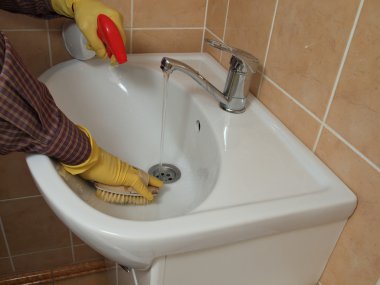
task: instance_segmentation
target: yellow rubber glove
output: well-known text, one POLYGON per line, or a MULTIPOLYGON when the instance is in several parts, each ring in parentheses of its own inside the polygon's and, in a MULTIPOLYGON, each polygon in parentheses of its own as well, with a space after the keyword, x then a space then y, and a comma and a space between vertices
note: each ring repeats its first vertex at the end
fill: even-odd
POLYGON ((70 165, 62 164, 65 170, 74 175, 79 175, 84 179, 98 182, 109 185, 116 186, 122 185, 131 187, 145 198, 150 201, 154 198, 151 192, 146 188, 149 185, 159 188, 163 186, 163 182, 155 177, 151 176, 145 172, 132 166, 100 148, 95 142, 88 130, 82 127, 78 127, 90 138, 91 149, 91 153, 88 159, 84 162, 78 165, 70 165), (148 183, 144 183, 144 181, 148 181, 148 183))
POLYGON ((115 10, 107 6, 98 0, 51 0, 52 6, 55 12, 61 15, 75 19, 77 25, 87 40, 87 47, 95 51, 100 58, 105 58, 107 55, 106 50, 104 45, 97 35, 97 18, 99 14, 104 14, 113 20, 119 31, 125 46, 126 46, 126 37, 122 22, 123 22, 122 16, 115 10))

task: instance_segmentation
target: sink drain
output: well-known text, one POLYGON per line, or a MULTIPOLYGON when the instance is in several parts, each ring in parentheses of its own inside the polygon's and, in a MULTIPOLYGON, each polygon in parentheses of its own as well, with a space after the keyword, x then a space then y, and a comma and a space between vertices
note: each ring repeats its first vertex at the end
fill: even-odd
POLYGON ((175 166, 171 164, 162 163, 164 164, 160 165, 162 164, 157 164, 151 167, 148 171, 149 174, 159 179, 165 183, 163 184, 168 184, 173 183, 180 179, 181 175, 181 173, 179 169, 175 166))

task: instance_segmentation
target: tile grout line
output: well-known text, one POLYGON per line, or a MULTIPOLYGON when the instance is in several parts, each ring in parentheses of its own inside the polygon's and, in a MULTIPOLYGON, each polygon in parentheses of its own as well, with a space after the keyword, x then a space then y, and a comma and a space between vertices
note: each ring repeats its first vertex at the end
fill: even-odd
POLYGON ((69 234, 71 249, 71 251, 73 262, 76 262, 76 258, 74 249, 73 236, 72 232, 69 229, 69 234))
POLYGON ((319 143, 322 133, 324 127, 325 129, 326 125, 326 121, 333 101, 336 94, 337 87, 344 67, 353 38, 358 24, 364 2, 364 0, 361 0, 354 20, 346 46, 344 51, 340 65, 338 70, 330 96, 322 121, 322 123, 319 129, 316 140, 312 149, 313 152, 315 152, 319 143))
POLYGON ((197 27, 143 27, 132 28, 130 29, 138 31, 141 30, 201 30, 204 28, 201 26, 197 27))
POLYGON ((208 0, 206 0, 206 6, 204 20, 203 31, 201 43, 201 53, 203 53, 204 47, 204 40, 206 28, 207 20, 208 8, 208 4, 209 4, 208 0))
POLYGON ((224 26, 222 38, 223 43, 224 42, 226 33, 227 25, 229 10, 230 4, 230 0, 227 1, 226 13, 225 17, 224 26))
MULTIPOLYGON (((42 32, 47 30, 50 31, 59 31, 57 32, 61 31, 61 29, 55 28, 47 28, 43 29, 2 29, 2 31, 9 32, 42 32)), ((46 20, 47 22, 49 21, 47 20, 46 20)))
POLYGON ((0 200, 0 203, 3 202, 15 201, 27 199, 32 198, 38 198, 43 196, 41 195, 34 195, 32 196, 28 196, 13 198, 4 199, 0 200))
POLYGON ((208 32, 214 37, 220 41, 222 41, 222 39, 221 39, 214 33, 208 28, 206 28, 207 32, 208 32))
POLYGON ((131 8, 130 15, 131 19, 130 20, 130 41, 129 45, 130 47, 130 53, 134 54, 133 53, 133 30, 134 16, 133 18, 134 12, 134 0, 131 0, 130 5, 131 3, 131 8))
POLYGON ((51 248, 43 250, 30 251, 30 252, 15 254, 11 256, 13 257, 17 257, 26 256, 30 255, 43 253, 48 252, 52 252, 58 250, 64 249, 68 249, 71 247, 69 246, 65 246, 61 247, 51 248))
POLYGON ((265 78, 267 80, 276 88, 287 97, 294 103, 314 119, 319 123, 325 128, 327 129, 343 143, 349 148, 356 154, 365 161, 373 168, 378 172, 380 172, 380 167, 378 166, 367 157, 358 150, 356 148, 340 135, 332 128, 327 124, 322 122, 323 121, 310 111, 298 101, 295 99, 286 91, 279 85, 274 81, 266 75, 263 75, 265 78))
POLYGON ((49 28, 49 24, 48 20, 45 20, 46 25, 47 39, 48 48, 49 56, 49 62, 51 68, 53 65, 53 59, 51 45, 51 40, 49 28))
POLYGON ((376 171, 380 173, 380 167, 373 162, 367 157, 358 150, 347 141, 337 132, 331 127, 329 125, 325 124, 324 123, 324 127, 329 131, 341 141, 348 147, 356 154, 371 166, 376 171))
POLYGON ((15 268, 13 260, 10 249, 8 241, 6 236, 5 231, 2 220, 1 216, 0 218, 0 226, 3 237, 7 252, 10 262, 13 273, 14 272, 16 271, 15 268))
POLYGON ((274 9, 272 21, 268 39, 264 60, 262 68, 261 76, 257 93, 257 97, 259 97, 263 80, 264 77, 263 77, 266 65, 267 59, 269 52, 270 45, 274 28, 275 21, 277 13, 277 11, 279 0, 276 0, 275 8, 274 9))
POLYGON ((320 118, 319 118, 313 113, 309 110, 297 100, 292 96, 277 83, 268 76, 264 74, 263 73, 263 77, 267 80, 275 87, 280 91, 304 111, 309 115, 315 119, 318 123, 322 124, 322 122, 320 118))
POLYGON ((134 17, 133 18, 134 14, 134 0, 130 0, 130 9, 131 7, 130 14, 130 23, 129 23, 131 28, 133 27, 134 17))
MULTIPOLYGON (((222 38, 222 42, 225 43, 225 39, 227 27, 228 18, 230 5, 230 0, 227 1, 226 13, 225 17, 223 33, 222 38)), ((219 62, 223 61, 222 60, 222 57, 223 53, 222 51, 219 56, 219 62)), ((217 38, 219 38, 218 36, 217 38)))

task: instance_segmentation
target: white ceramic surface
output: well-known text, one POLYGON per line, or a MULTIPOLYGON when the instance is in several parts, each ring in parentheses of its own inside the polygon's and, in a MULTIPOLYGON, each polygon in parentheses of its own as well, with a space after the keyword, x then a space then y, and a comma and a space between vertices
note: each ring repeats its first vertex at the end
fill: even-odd
MULTIPOLYGON (((91 188, 73 178, 63 179, 58 173, 56 164, 44 155, 29 155, 27 162, 41 192, 53 210, 74 233, 105 256, 121 264, 137 268, 147 268, 158 257, 207 248, 303 228, 346 220, 355 208, 356 198, 347 187, 252 96, 246 112, 242 114, 232 114, 222 111, 215 100, 186 75, 173 73, 169 79, 168 117, 165 162, 174 163, 181 169, 183 176, 180 181, 165 187, 156 204, 145 207, 111 205, 94 199, 91 188), (197 120, 201 127, 199 131, 197 120)), ((73 121, 89 128, 99 145, 128 161, 146 170, 159 161, 159 151, 163 81, 159 63, 164 55, 184 61, 198 70, 219 88, 223 88, 226 71, 208 55, 198 54, 153 54, 149 55, 130 55, 128 63, 117 67, 112 67, 98 59, 85 62, 71 61, 55 66, 40 77, 47 84, 57 103, 73 121)))

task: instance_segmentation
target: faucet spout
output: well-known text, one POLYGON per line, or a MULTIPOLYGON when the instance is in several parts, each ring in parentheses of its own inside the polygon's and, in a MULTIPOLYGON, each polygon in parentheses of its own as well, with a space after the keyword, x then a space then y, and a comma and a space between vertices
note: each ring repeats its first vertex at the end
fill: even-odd
POLYGON ((180 71, 189 76, 194 80, 201 86, 209 93, 213 95, 221 104, 228 104, 228 101, 224 94, 211 83, 197 71, 188 65, 180 61, 167 57, 163 57, 161 61, 160 69, 166 74, 170 74, 176 70, 180 71))
POLYGON ((242 113, 246 110, 247 96, 249 95, 249 91, 252 75, 257 71, 259 63, 256 57, 242 50, 231 47, 219 41, 206 39, 206 43, 213 47, 232 54, 230 61, 230 65, 223 93, 219 90, 198 72, 188 65, 180 61, 167 57, 163 57, 161 63, 161 68, 164 73, 170 74, 176 70, 180 71, 189 76, 193 79, 207 91, 215 97, 219 102, 220 107, 227 112, 236 113, 242 113))

